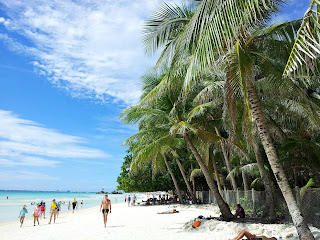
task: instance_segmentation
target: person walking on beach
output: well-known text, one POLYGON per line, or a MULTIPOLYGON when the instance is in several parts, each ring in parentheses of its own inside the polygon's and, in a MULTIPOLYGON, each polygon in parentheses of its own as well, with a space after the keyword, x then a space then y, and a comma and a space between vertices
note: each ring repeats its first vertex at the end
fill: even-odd
POLYGON ((83 200, 81 200, 81 209, 83 206, 83 200))
POLYGON ((111 212, 111 202, 108 198, 108 196, 106 193, 104 200, 103 198, 100 208, 100 212, 102 207, 102 211, 104 223, 105 229, 106 227, 107 221, 107 217, 110 210, 110 214, 111 212))
POLYGON ((71 204, 69 200, 68 209, 69 211, 71 207, 71 204))
POLYGON ((19 215, 20 219, 20 223, 21 223, 20 227, 22 227, 25 217, 25 214, 28 213, 27 208, 26 210, 26 205, 24 205, 22 210, 21 210, 19 215))
POLYGON ((34 215, 33 213, 34 219, 34 225, 35 227, 35 223, 37 220, 39 226, 39 218, 41 214, 41 209, 40 204, 37 204, 35 209, 34 210, 34 215))
POLYGON ((44 217, 45 220, 45 210, 46 210, 45 206, 45 202, 43 202, 40 207, 41 211, 40 219, 41 217, 42 219, 42 214, 44 217))
POLYGON ((127 199, 125 196, 125 204, 127 199))
POLYGON ((128 199, 128 208, 130 205, 131 198, 129 194, 128 199))
POLYGON ((135 194, 133 197, 133 206, 135 206, 136 198, 135 194))
POLYGON ((60 210, 61 210, 61 202, 60 200, 57 204, 56 213, 57 218, 58 218, 60 210))
POLYGON ((54 198, 53 201, 51 205, 50 212, 50 219, 49 224, 51 224, 52 216, 54 216, 54 224, 56 219, 57 206, 54 198))
POLYGON ((76 199, 75 197, 72 203, 73 209, 73 214, 75 209, 76 207, 76 203, 77 205, 76 200, 76 199))

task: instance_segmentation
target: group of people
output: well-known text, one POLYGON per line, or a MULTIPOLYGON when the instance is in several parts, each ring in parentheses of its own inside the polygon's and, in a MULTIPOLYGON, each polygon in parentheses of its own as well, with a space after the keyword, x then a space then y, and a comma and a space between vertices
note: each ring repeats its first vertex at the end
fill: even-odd
MULTIPOLYGON (((35 226, 37 221, 38 225, 40 224, 39 219, 44 218, 45 220, 46 204, 43 200, 39 203, 31 203, 31 205, 36 205, 36 206, 33 213, 34 222, 34 226, 35 226)), ((61 210, 61 205, 66 203, 61 201, 57 202, 54 198, 50 207, 50 218, 49 223, 50 225, 53 217, 53 219, 54 223, 59 214, 61 210)), ((25 204, 19 214, 20 222, 20 227, 22 227, 25 217, 28 212, 27 207, 25 204)), ((74 197, 72 204, 73 208, 73 214, 75 209, 77 209, 78 205, 78 203, 74 197)), ((70 208, 71 204, 69 200, 68 210, 70 210, 70 208)), ((81 202, 81 208, 83 205, 83 199, 81 202)))
MULTIPOLYGON (((37 220, 38 224, 39 226, 39 218, 43 218, 41 217, 43 216, 45 220, 45 215, 46 207, 45 203, 43 200, 39 203, 37 203, 32 216, 33 216, 34 220, 34 227, 37 220)), ((25 218, 25 214, 28 213, 26 204, 25 204, 20 212, 19 216, 20 220, 20 227, 22 227, 25 218)), ((31 205, 36 205, 32 203, 31 203, 31 205)))
POLYGON ((127 197, 125 197, 125 202, 128 202, 128 208, 130 205, 132 199, 132 204, 134 206, 136 202, 136 198, 137 199, 135 195, 134 194, 132 198, 131 198, 130 194, 127 199, 127 197))

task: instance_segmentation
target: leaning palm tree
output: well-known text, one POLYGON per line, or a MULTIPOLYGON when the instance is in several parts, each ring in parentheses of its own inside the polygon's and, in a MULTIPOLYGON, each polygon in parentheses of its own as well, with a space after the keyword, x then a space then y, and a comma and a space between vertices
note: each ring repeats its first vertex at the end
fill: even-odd
MULTIPOLYGON (((127 145, 132 146, 133 160, 131 164, 130 171, 134 173, 140 168, 146 164, 152 161, 152 168, 155 173, 159 172, 163 170, 163 161, 166 167, 169 172, 177 192, 179 199, 180 203, 182 203, 182 197, 180 189, 176 178, 169 164, 168 159, 168 153, 170 150, 170 146, 176 145, 176 141, 169 135, 168 137, 167 131, 161 128, 151 128, 146 130, 140 131, 126 140, 123 145, 127 145)), ((127 114, 127 121, 129 117, 127 114)))
MULTIPOLYGON (((260 57, 262 61, 272 64, 266 53, 257 50, 259 40, 266 38, 272 40, 273 44, 281 42, 284 38, 288 42, 288 36, 294 36, 292 24, 273 26, 261 32, 257 30, 261 23, 270 18, 271 13, 277 10, 277 6, 283 1, 271 0, 247 0, 243 1, 231 0, 203 0, 199 6, 186 27, 175 37, 178 41, 172 54, 161 54, 172 57, 166 60, 170 62, 169 74, 175 69, 175 65, 182 60, 188 59, 189 65, 185 81, 186 90, 192 81, 196 81, 202 72, 221 62, 225 63, 226 77, 229 88, 233 88, 232 94, 241 90, 245 105, 250 109, 250 113, 257 126, 261 141, 278 184, 285 199, 294 224, 301 239, 313 239, 312 233, 305 222, 295 201, 282 166, 279 160, 270 134, 265 119, 254 85, 255 76, 254 71, 256 59, 260 57)), ((297 61, 302 62, 299 56, 299 50, 312 60, 317 58, 313 51, 318 51, 318 37, 310 36, 309 32, 318 34, 318 19, 319 1, 312 1, 300 29, 296 34, 297 38, 293 48, 297 54, 290 54, 289 59, 291 66, 298 65, 297 61), (301 36, 308 37, 307 44, 300 48, 297 42, 301 45, 301 36), (312 8, 315 3, 318 5, 315 14, 312 8), (311 25, 304 23, 311 23, 310 18, 315 24, 311 25), (311 27, 311 32, 306 30, 311 27)), ((268 74, 274 77, 280 77, 276 74, 268 74)), ((280 71, 274 65, 273 70, 280 71)), ((290 68, 286 67, 285 72, 290 68)))
POLYGON ((184 180, 190 195, 193 201, 196 202, 196 200, 197 200, 194 192, 191 187, 186 175, 185 170, 182 164, 181 163, 180 158, 179 160, 180 156, 176 153, 178 152, 174 150, 171 151, 173 157, 175 160, 178 166, 184 180))
POLYGON ((166 132, 177 138, 183 138, 186 142, 187 146, 191 149, 199 165, 203 172, 209 186, 216 198, 223 217, 228 219, 233 218, 233 216, 230 209, 221 196, 218 190, 216 183, 210 174, 207 165, 206 165, 194 144, 192 138, 197 138, 194 134, 189 131, 194 131, 194 127, 183 120, 188 121, 188 111, 192 109, 192 104, 188 103, 188 101, 180 101, 180 95, 182 84, 178 85, 171 89, 168 89, 164 92, 157 93, 158 96, 156 100, 145 101, 144 99, 154 93, 154 89, 158 89, 159 85, 163 84, 163 79, 167 79, 167 74, 160 74, 161 77, 157 78, 152 78, 149 74, 147 80, 146 78, 147 85, 153 87, 144 87, 144 94, 140 104, 131 108, 131 109, 135 108, 134 112, 128 109, 123 112, 122 118, 130 120, 125 122, 138 123, 143 126, 147 126, 163 128, 166 126, 170 126, 170 131, 166 132))

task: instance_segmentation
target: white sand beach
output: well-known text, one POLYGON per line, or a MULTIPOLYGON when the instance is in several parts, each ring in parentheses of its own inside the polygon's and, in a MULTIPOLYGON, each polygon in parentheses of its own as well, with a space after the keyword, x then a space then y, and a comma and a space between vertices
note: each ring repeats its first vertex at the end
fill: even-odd
MULTIPOLYGON (((48 218, 40 220, 40 226, 33 226, 33 220, 30 213, 27 216, 24 225, 20 229, 18 220, 13 222, 0 224, 0 240, 71 240, 75 239, 80 240, 99 240, 106 239, 119 240, 128 239, 132 240, 137 239, 141 240, 146 239, 158 240, 163 239, 169 240, 174 239, 229 239, 234 237, 239 230, 244 229, 256 234, 279 237, 280 235, 285 239, 298 239, 295 229, 292 225, 282 225, 278 224, 274 225, 257 224, 229 223, 212 220, 206 220, 202 222, 199 228, 193 229, 191 226, 193 219, 200 215, 207 216, 218 216, 218 212, 217 208, 209 205, 191 206, 169 205, 171 206, 142 206, 128 207, 127 204, 114 204, 108 218, 107 229, 103 225, 102 215, 98 207, 76 211, 73 215, 70 211, 60 215, 55 224, 48 225, 48 218), (181 212, 174 214, 157 214, 157 212, 166 211, 175 208, 181 212)), ((320 230, 312 227, 312 231, 316 239, 320 239, 320 230)))

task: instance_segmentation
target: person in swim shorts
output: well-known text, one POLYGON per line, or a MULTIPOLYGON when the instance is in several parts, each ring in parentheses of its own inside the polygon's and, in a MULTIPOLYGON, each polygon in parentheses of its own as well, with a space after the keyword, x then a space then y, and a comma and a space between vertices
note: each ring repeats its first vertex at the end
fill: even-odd
POLYGON ((103 219, 105 228, 106 228, 107 218, 109 212, 109 210, 111 214, 111 202, 108 198, 108 196, 106 193, 104 200, 103 198, 100 208, 100 212, 102 208, 103 219))
POLYGON ((54 224, 56 219, 56 215, 57 209, 56 211, 57 205, 55 201, 55 199, 53 199, 53 201, 51 205, 50 212, 50 220, 49 224, 51 224, 52 216, 54 216, 54 224))

